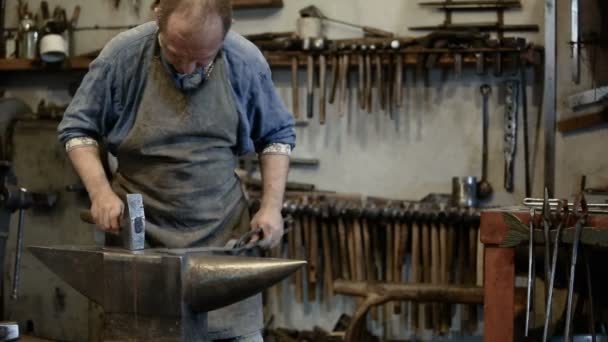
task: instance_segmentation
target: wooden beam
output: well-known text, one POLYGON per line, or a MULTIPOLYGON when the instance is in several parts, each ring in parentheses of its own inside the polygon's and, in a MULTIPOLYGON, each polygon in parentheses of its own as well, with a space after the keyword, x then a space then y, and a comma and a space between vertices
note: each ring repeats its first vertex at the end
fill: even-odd
POLYGON ((608 108, 600 112, 582 115, 571 118, 560 120, 557 125, 558 129, 561 133, 569 133, 578 130, 591 128, 608 123, 608 108))
POLYGON ((283 8, 283 0, 233 0, 233 9, 243 9, 264 8, 283 8))

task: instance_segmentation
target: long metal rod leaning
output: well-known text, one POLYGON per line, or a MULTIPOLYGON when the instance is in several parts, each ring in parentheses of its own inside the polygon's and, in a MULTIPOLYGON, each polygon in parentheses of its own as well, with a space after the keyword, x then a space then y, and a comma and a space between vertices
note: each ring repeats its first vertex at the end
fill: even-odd
POLYGON ((531 217, 529 225, 529 231, 528 262, 527 301, 526 308, 525 337, 528 337, 530 328, 534 323, 533 307, 534 305, 533 301, 534 301, 535 270, 534 253, 534 225, 535 211, 536 211, 533 207, 530 211, 530 215, 531 217))
POLYGON ((544 237, 544 260, 545 282, 545 302, 548 298, 549 288, 548 280, 550 279, 550 264, 551 248, 550 239, 551 217, 551 212, 548 201, 548 188, 545 188, 545 202, 542 209, 542 216, 541 218, 543 227, 544 237))
POLYGON ((24 210, 19 208, 18 234, 17 241, 16 252, 14 266, 13 282, 12 293, 11 298, 14 300, 18 299, 18 295, 20 279, 20 268, 21 260, 23 245, 23 234, 24 214, 24 210))
POLYGON ((582 230, 586 220, 587 212, 587 208, 584 195, 580 195, 580 199, 577 199, 577 203, 572 211, 576 215, 577 219, 572 250, 572 256, 570 268, 568 291, 566 321, 565 333, 564 334, 565 341, 571 341, 572 312, 572 308, 574 285, 579 244, 582 230))
POLYGON ((559 250, 559 241, 560 243, 562 229, 564 225, 568 218, 568 209, 566 206, 564 215, 560 217, 561 213, 561 207, 558 216, 561 220, 558 224, 556 230, 555 240, 553 249, 553 253, 551 263, 551 267, 549 283, 549 290, 547 298, 545 319, 544 323, 543 334, 543 341, 548 341, 548 334, 552 311, 553 298, 556 267, 559 250))

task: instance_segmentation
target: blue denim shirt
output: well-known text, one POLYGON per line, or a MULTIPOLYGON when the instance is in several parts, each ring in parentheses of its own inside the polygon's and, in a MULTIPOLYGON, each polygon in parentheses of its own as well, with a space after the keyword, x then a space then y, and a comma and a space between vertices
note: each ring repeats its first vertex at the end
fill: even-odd
MULTIPOLYGON (((114 154, 133 126, 145 85, 150 63, 154 55, 158 27, 155 22, 150 22, 120 34, 111 40, 92 63, 75 96, 66 111, 63 119, 58 128, 59 140, 64 144, 70 139, 80 137, 91 137, 107 143, 109 151, 114 154)), ((238 142, 234 152, 239 155, 261 151, 270 144, 279 143, 295 146, 295 134, 293 118, 278 95, 271 78, 271 71, 265 59, 257 47, 235 32, 230 31, 226 36, 223 47, 223 56, 239 116, 238 142)))

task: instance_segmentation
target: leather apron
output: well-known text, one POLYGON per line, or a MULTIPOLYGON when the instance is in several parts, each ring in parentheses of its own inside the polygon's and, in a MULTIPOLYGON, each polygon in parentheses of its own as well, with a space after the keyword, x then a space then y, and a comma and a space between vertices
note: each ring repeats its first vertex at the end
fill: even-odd
MULTIPOLYGON (((149 245, 176 248, 210 246, 222 246, 230 239, 241 235, 249 229, 249 217, 246 203, 235 170, 238 161, 234 151, 237 141, 238 115, 221 53, 217 56, 214 71, 197 89, 186 92, 177 89, 169 73, 160 60, 158 43, 151 63, 146 85, 133 127, 117 150, 118 170, 113 182, 113 187, 117 194, 124 198, 127 193, 140 193, 143 197, 146 219, 146 234, 149 245)), ((246 335, 263 328, 261 295, 256 295, 239 303, 208 313, 208 329, 211 340, 246 335)))

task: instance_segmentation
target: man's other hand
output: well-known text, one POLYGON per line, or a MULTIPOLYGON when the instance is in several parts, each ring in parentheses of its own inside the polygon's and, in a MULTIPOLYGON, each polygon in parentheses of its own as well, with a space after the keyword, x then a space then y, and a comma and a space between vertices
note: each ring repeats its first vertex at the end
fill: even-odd
POLYGON ((103 231, 116 234, 120 231, 120 223, 124 208, 124 204, 120 198, 111 190, 107 190, 91 197, 92 204, 91 209, 91 214, 95 222, 103 231))
MULTIPOLYGON (((263 238, 258 244, 263 248, 275 248, 280 242, 284 232, 284 225, 282 216, 280 210, 265 208, 260 208, 260 210, 256 213, 251 222, 251 229, 254 230, 260 228, 263 230, 263 238)), ((255 242, 260 238, 256 235, 251 240, 251 242, 255 242)))

